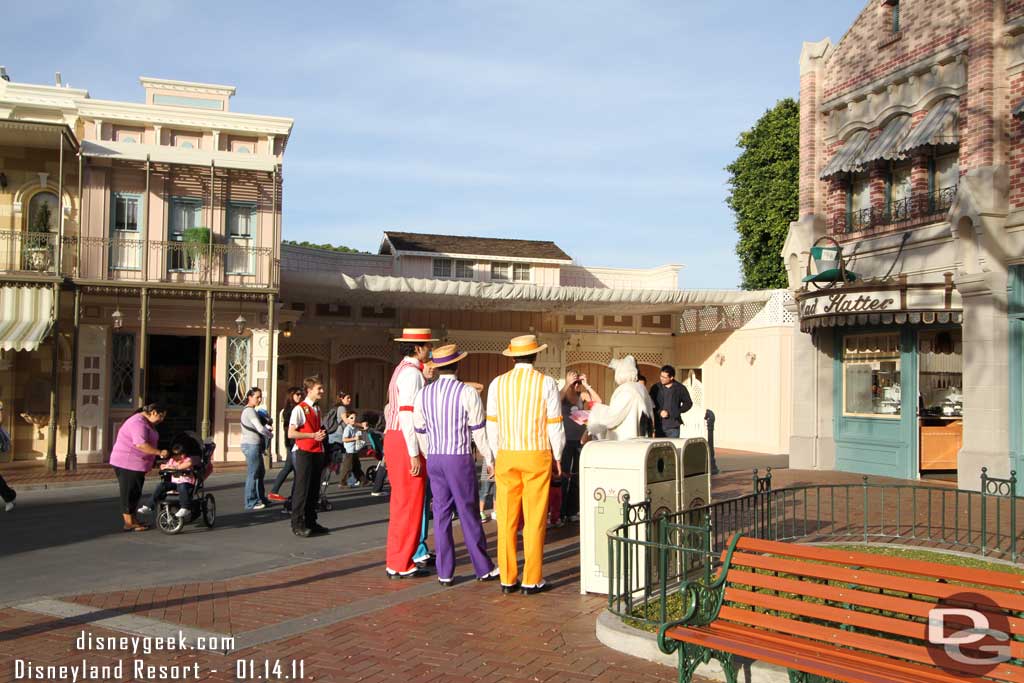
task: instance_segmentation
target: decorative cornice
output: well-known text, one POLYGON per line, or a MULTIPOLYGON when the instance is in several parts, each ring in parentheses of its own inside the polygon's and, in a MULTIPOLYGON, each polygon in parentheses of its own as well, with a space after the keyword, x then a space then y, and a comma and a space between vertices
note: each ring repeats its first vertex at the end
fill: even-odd
POLYGON ((156 89, 191 93, 210 94, 231 97, 237 92, 234 86, 163 79, 142 76, 138 79, 143 88, 152 88, 156 89))
POLYGON ((928 59, 901 70, 824 104, 821 110, 826 122, 826 140, 844 139, 855 130, 878 128, 895 114, 912 114, 945 97, 962 95, 966 89, 967 75, 966 56, 961 47, 954 47, 937 54, 928 59))
POLYGON ((281 135, 286 136, 290 134, 294 122, 291 118, 208 110, 196 110, 179 107, 88 99, 78 103, 78 110, 80 115, 87 118, 99 118, 105 120, 140 122, 178 127, 209 129, 217 129, 226 132, 242 132, 281 135))

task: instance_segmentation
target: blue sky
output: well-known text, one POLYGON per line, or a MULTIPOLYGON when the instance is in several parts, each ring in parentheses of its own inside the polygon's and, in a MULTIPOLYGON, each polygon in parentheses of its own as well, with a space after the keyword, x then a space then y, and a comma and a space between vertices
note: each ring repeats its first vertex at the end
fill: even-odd
POLYGON ((648 267, 670 262, 686 264, 682 279, 686 287, 731 288, 740 283, 732 215, 724 203, 727 191, 725 167, 736 155, 735 138, 779 98, 798 95, 798 61, 802 40, 838 39, 864 6, 863 0, 764 2, 757 0, 525 0, 343 1, 328 3, 107 1, 91 3, 39 3, 8 8, 0 28, 0 59, 16 81, 52 83, 54 71, 97 98, 141 101, 140 75, 236 85, 233 111, 291 116, 297 121, 285 158, 284 237, 375 250, 384 229, 554 240, 585 265, 648 267))

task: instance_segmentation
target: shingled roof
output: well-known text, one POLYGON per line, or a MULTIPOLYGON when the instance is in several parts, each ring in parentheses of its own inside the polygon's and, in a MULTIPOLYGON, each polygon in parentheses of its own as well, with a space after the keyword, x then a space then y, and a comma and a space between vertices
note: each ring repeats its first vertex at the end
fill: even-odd
POLYGON ((396 251, 430 254, 487 256, 508 258, 552 260, 571 263, 572 258, 552 241, 541 241, 429 234, 387 231, 379 253, 385 254, 390 253, 392 248, 396 251))

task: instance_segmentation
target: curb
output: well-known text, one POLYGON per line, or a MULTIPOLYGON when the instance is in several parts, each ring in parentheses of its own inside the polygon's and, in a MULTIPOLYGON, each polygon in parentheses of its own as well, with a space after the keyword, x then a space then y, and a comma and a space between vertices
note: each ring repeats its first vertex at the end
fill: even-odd
MULTIPOLYGON (((596 636, 603 645, 624 654, 639 658, 675 669, 678 663, 677 654, 667 655, 661 652, 658 646, 656 635, 635 629, 626 625, 617 617, 606 610, 602 610, 596 621, 596 636)), ((755 661, 746 661, 740 660, 739 663, 743 679, 751 683, 789 683, 790 679, 786 669, 773 665, 755 661)), ((698 667, 695 675, 708 680, 726 682, 724 670, 715 659, 698 667)))

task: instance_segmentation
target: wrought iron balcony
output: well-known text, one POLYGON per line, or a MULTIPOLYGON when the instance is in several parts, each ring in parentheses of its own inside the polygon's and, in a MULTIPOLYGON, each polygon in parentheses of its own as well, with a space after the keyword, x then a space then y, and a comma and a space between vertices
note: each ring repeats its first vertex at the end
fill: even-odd
POLYGON ((928 193, 921 193, 891 202, 886 207, 872 207, 834 216, 832 224, 832 232, 840 234, 869 231, 877 231, 881 229, 907 227, 928 222, 939 218, 948 212, 956 197, 957 187, 953 186, 928 193))
POLYGON ((74 262, 75 237, 65 237, 63 243, 63 268, 59 268, 57 264, 59 235, 55 232, 30 232, 20 231, 0 231, 0 274, 49 276, 53 277, 70 272, 74 262))
POLYGON ((278 285, 278 263, 270 247, 252 247, 235 244, 214 244, 211 249, 208 245, 175 241, 151 241, 147 243, 140 239, 104 238, 87 237, 82 239, 81 260, 78 277, 87 280, 106 280, 122 282, 141 282, 179 284, 194 286, 272 288, 278 285))

